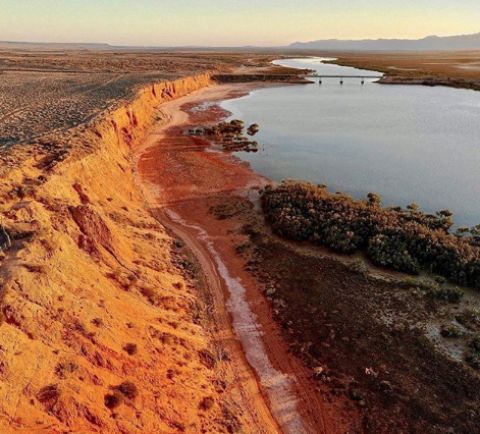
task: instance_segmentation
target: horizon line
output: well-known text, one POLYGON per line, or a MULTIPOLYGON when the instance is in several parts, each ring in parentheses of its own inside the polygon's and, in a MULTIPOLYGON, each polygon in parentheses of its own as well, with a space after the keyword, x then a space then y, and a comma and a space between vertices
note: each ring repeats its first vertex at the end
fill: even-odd
POLYGON ((250 44, 244 45, 188 45, 190 44, 177 46, 173 45, 142 45, 116 44, 109 42, 87 42, 71 41, 67 42, 53 41, 8 40, 0 39, 0 43, 42 45, 63 45, 106 46, 114 48, 196 48, 288 48, 292 45, 297 44, 304 44, 312 42, 321 41, 329 42, 334 41, 356 42, 369 41, 419 41, 430 38, 466 37, 480 35, 480 29, 479 32, 474 33, 452 34, 444 35, 432 34, 417 38, 386 37, 378 38, 352 38, 348 39, 336 38, 324 38, 305 41, 293 41, 286 45, 254 45, 250 44))

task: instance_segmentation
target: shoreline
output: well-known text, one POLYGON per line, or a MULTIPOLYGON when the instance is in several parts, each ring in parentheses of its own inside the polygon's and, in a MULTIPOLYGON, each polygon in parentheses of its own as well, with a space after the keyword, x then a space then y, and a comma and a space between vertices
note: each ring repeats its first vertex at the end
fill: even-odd
MULTIPOLYGON (((150 151, 154 150, 162 139, 167 139, 169 129, 188 124, 189 115, 181 108, 188 104, 199 104, 204 101, 222 100, 235 95, 244 95, 253 85, 248 85, 215 85, 204 88, 187 96, 162 105, 161 110, 165 120, 159 126, 154 128, 142 145, 134 151, 134 164, 136 181, 146 200, 147 207, 163 226, 169 229, 173 235, 184 242, 200 264, 208 286, 209 298, 213 301, 214 313, 210 315, 216 328, 213 332, 213 340, 221 345, 230 360, 229 365, 223 368, 230 372, 226 376, 231 378, 232 388, 229 392, 237 401, 239 408, 246 413, 242 418, 242 422, 250 432, 280 432, 280 426, 272 415, 264 392, 259 386, 259 380, 254 370, 250 368, 240 343, 237 339, 233 330, 231 316, 225 307, 227 294, 214 261, 208 248, 204 243, 198 242, 198 231, 202 229, 189 224, 179 224, 180 217, 176 219, 171 217, 173 211, 167 207, 171 199, 161 196, 160 185, 149 180, 144 167, 145 159, 158 161, 159 157, 145 157, 150 151)), ((150 170, 161 170, 154 165, 150 170)), ((182 192, 170 194, 174 197, 182 192)))
POLYGON ((339 408, 317 411, 324 407, 323 398, 317 391, 308 371, 297 358, 290 355, 288 347, 272 317, 271 309, 248 270, 244 260, 235 255, 235 247, 245 239, 238 222, 221 224, 211 215, 210 208, 220 204, 225 197, 232 195, 244 197, 264 186, 267 180, 254 172, 248 165, 235 157, 221 152, 204 152, 210 145, 204 139, 181 136, 181 125, 193 124, 203 115, 202 121, 213 122, 225 117, 225 113, 214 112, 210 118, 204 114, 212 111, 212 103, 244 94, 247 89, 259 88, 257 84, 252 86, 231 87, 200 91, 193 95, 168 104, 163 110, 169 111, 171 122, 160 127, 136 154, 139 181, 152 208, 161 207, 168 210, 156 212, 163 224, 181 233, 192 242, 203 244, 203 250, 215 264, 222 281, 222 297, 226 300, 236 336, 242 342, 246 357, 274 415, 285 433, 302 433, 341 432, 338 420, 333 420, 333 415, 339 408), (197 106, 207 103, 206 112, 200 113, 187 109, 196 102, 197 106), (178 170, 172 170, 161 164, 161 160, 168 160, 170 166, 175 166, 178 170), (293 415, 300 410, 301 417, 293 415), (157 172, 169 172, 160 176, 157 172), (152 166, 147 162, 156 161, 152 166), (175 185, 170 182, 173 177, 175 185))

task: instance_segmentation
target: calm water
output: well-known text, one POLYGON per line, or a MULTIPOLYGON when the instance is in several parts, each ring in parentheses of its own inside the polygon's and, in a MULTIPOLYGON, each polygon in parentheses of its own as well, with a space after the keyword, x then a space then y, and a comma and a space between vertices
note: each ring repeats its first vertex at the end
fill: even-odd
MULTIPOLYGON (((345 78, 343 87, 337 78, 323 79, 323 84, 299 85, 258 90, 245 97, 223 102, 222 106, 233 113, 232 117, 259 123, 261 130, 257 137, 263 148, 256 154, 238 153, 239 157, 250 162, 255 170, 276 180, 291 178, 327 184, 332 191, 343 191, 360 198, 373 191, 381 194, 385 205, 405 205, 416 201, 426 212, 448 208, 454 212, 456 224, 470 226, 480 223, 480 92, 439 87, 433 88, 420 86, 380 85, 368 79, 363 87, 358 78, 345 78)), ((320 59, 294 59, 275 63, 289 66, 314 69, 321 74, 345 75, 379 74, 352 68, 321 64, 320 59)))

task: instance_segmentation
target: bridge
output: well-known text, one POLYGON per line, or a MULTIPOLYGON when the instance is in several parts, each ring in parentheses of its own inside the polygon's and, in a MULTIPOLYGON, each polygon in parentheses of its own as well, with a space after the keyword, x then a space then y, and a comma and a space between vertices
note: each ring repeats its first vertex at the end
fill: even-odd
POLYGON ((311 75, 308 75, 308 77, 317 78, 339 78, 343 79, 350 78, 371 79, 376 78, 382 78, 382 75, 322 75, 315 74, 311 75))
POLYGON ((361 79, 361 84, 364 85, 365 83, 365 79, 379 79, 383 76, 379 75, 329 75, 313 74, 308 76, 310 78, 318 78, 318 84, 321 85, 322 83, 322 79, 327 78, 335 78, 340 79, 340 85, 344 85, 344 79, 351 78, 361 79))

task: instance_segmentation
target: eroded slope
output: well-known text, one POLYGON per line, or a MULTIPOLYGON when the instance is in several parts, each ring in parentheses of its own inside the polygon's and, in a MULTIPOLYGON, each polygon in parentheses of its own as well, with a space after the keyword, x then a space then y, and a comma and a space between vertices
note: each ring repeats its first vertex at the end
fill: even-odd
POLYGON ((202 322, 203 310, 192 272, 194 268, 178 249, 178 245, 144 207, 143 199, 134 184, 130 150, 142 137, 153 121, 163 116, 157 108, 160 103, 209 84, 207 74, 168 83, 162 83, 143 89, 132 103, 122 106, 70 136, 68 144, 45 141, 43 146, 22 147, 2 156, 1 221, 13 243, 2 256, 1 268, 2 288, 0 338, 0 429, 1 433, 26 432, 106 432, 113 433, 158 432, 225 432, 234 430, 239 422, 223 398, 221 377, 215 368, 216 357, 202 322))

